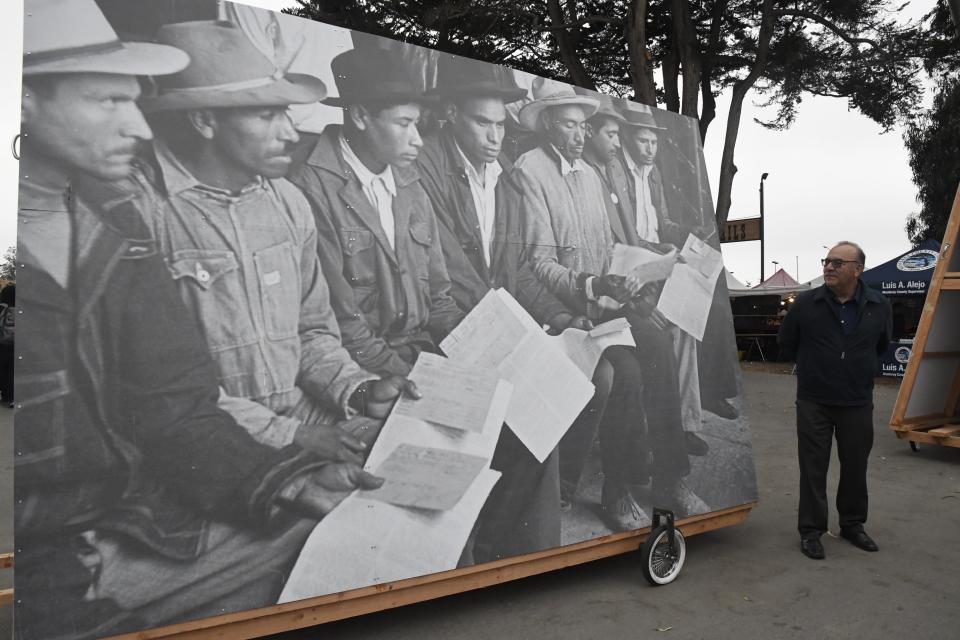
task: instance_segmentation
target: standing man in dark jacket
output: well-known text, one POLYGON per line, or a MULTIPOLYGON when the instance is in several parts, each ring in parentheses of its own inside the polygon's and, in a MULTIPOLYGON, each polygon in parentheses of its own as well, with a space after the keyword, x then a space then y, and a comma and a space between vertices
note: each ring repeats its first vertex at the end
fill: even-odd
POLYGON ((285 506, 319 519, 352 488, 379 486, 379 482, 353 465, 330 464, 294 446, 275 449, 259 444, 218 407, 215 370, 196 326, 191 322, 145 226, 139 200, 98 186, 126 179, 137 146, 153 136, 135 103, 141 88, 135 76, 170 74, 187 66, 188 56, 174 47, 120 41, 92 0, 28 0, 25 7, 23 116, 24 145, 21 166, 18 272, 21 288, 18 355, 14 524, 17 542, 16 636, 21 639, 99 637, 221 612, 264 606, 276 601, 282 579, 313 525, 283 512, 285 506))
POLYGON ((879 355, 887 349, 892 329, 890 302, 858 280, 864 269, 865 254, 857 244, 845 241, 833 247, 823 261, 824 285, 799 296, 781 326, 778 341, 786 354, 795 355, 797 366, 797 422, 800 487, 798 522, 802 552, 812 559, 823 559, 825 555, 820 537, 828 529, 828 506, 826 492, 826 479, 833 437, 836 437, 841 471, 837 499, 841 535, 862 550, 877 551, 878 547, 864 530, 868 505, 866 470, 873 439, 873 389, 879 355))

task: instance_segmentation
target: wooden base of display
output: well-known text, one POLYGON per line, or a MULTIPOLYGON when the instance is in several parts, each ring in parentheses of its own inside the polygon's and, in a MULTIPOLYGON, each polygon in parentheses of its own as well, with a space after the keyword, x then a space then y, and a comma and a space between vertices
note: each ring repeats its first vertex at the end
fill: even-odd
MULTIPOLYGON (((612 535, 571 545, 475 566, 288 603, 141 631, 115 638, 144 640, 153 638, 232 639, 252 638, 311 626, 424 601, 494 585, 607 557, 637 551, 648 533, 649 529, 612 535)), ((678 527, 686 537, 744 522, 756 502, 678 521, 678 527)))

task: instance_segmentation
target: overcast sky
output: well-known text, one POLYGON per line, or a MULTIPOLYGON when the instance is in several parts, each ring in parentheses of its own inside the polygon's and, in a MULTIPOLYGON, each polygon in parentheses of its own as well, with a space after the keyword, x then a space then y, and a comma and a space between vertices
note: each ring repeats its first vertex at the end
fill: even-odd
MULTIPOLYGON (((765 117, 749 94, 744 106, 736 155, 737 172, 732 197, 731 218, 756 216, 759 211, 759 183, 762 172, 770 173, 765 185, 766 243, 766 277, 774 271, 773 260, 803 282, 820 274, 819 258, 826 254, 822 247, 843 239, 857 241, 865 248, 869 266, 878 265, 909 248, 904 228, 907 216, 919 208, 900 129, 883 134, 880 127, 855 111, 849 111, 844 100, 808 97, 800 106, 796 123, 786 132, 768 131, 753 122, 753 117, 765 117)), ((0 119, 2 123, 0 149, 0 219, 0 253, 15 243, 18 167, 9 148, 19 128, 19 98, 22 49, 23 0, 5 1, 0 28, 0 119)), ((760 271, 760 251, 758 242, 724 244, 723 251, 727 268, 740 280, 757 284, 760 271)), ((718 102, 718 116, 709 130, 705 151, 715 198, 728 101, 723 95, 718 102)), ((906 17, 919 17, 934 7, 936 0, 912 0, 901 13, 906 17)), ((250 0, 248 4, 276 10, 293 4, 288 0, 250 0)))

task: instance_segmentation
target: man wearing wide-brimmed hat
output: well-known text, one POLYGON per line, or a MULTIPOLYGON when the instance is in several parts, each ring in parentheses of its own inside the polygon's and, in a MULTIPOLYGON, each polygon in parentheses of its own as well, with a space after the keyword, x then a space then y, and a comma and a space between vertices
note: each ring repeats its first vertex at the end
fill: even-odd
POLYGON ((430 100, 413 82, 399 57, 379 48, 352 49, 335 57, 331 64, 339 95, 325 102, 343 108, 344 125, 329 125, 319 137, 304 140, 305 162, 291 174, 291 180, 303 190, 311 204, 319 231, 320 257, 345 347, 363 368, 379 375, 407 375, 421 350, 436 351, 438 342, 465 316, 450 295, 450 282, 440 245, 436 218, 414 163, 423 144, 417 128, 423 105, 430 100))
POLYGON ((92 0, 28 0, 25 4, 22 180, 20 193, 17 409, 15 489, 17 556, 16 637, 24 639, 98 637, 275 601, 277 581, 311 528, 306 520, 265 533, 267 522, 278 522, 281 496, 319 518, 335 504, 341 490, 379 483, 356 467, 329 464, 292 446, 278 451, 259 444, 216 406, 217 380, 203 340, 184 307, 145 225, 142 194, 120 195, 113 183, 127 178, 136 149, 152 135, 135 102, 140 92, 136 75, 169 75, 188 65, 188 55, 170 46, 121 42, 92 0))
POLYGON ((321 80, 279 71, 232 23, 190 22, 162 26, 156 40, 179 47, 191 56, 191 66, 178 74, 160 79, 157 95, 144 101, 157 133, 154 164, 143 168, 143 182, 163 201, 151 223, 181 296, 202 330, 219 373, 222 406, 259 441, 279 448, 294 442, 330 459, 360 463, 393 399, 410 383, 401 379, 381 380, 361 369, 344 349, 316 249, 317 235, 312 212, 302 192, 283 178, 291 163, 290 153, 299 138, 286 111, 290 105, 316 102, 327 95, 321 80), (358 410, 371 417, 355 416, 358 410))
MULTIPOLYGON (((629 302, 636 292, 636 284, 625 283, 622 277, 605 275, 612 251, 613 239, 605 202, 610 196, 596 172, 582 160, 587 121, 599 108, 599 99, 575 93, 569 86, 542 79, 534 87, 534 100, 519 113, 526 127, 539 125, 544 144, 518 159, 515 169, 523 189, 526 238, 536 273, 552 291, 572 305, 585 305, 600 317, 608 317, 612 311, 597 309, 596 300, 606 295, 620 302, 629 302)), ((622 529, 644 526, 647 519, 638 502, 637 487, 652 479, 656 488, 667 487, 672 496, 690 470, 680 428, 679 391, 671 338, 643 317, 628 315, 638 348, 614 347, 604 353, 614 368, 614 387, 599 430, 605 481, 601 501, 609 520, 622 529)), ((698 510, 701 505, 691 500, 679 504, 657 503, 685 515, 698 510)))
MULTIPOLYGON (((437 64, 437 85, 434 92, 441 100, 445 124, 439 133, 426 138, 418 160, 423 185, 432 202, 439 222, 440 240, 451 279, 453 297, 464 312, 469 312, 492 289, 503 287, 541 324, 549 324, 558 332, 569 326, 590 326, 584 317, 578 318, 538 280, 522 255, 522 235, 520 231, 520 191, 512 176, 512 165, 502 152, 507 115, 506 105, 523 97, 527 92, 518 87, 509 69, 453 55, 441 54, 437 64)), ((502 431, 491 466, 503 473, 479 517, 471 554, 477 563, 554 547, 560 544, 560 511, 556 453, 540 464, 506 425, 502 431)))
MULTIPOLYGON (((627 199, 620 201, 620 216, 625 230, 631 231, 634 238, 629 244, 648 247, 658 251, 672 250, 683 245, 689 233, 693 232, 705 239, 710 232, 701 228, 689 229, 670 218, 662 175, 656 163, 659 147, 659 137, 666 128, 657 125, 650 107, 623 100, 619 105, 624 121, 621 134, 622 150, 606 167, 614 189, 627 193, 627 199)), ((705 456, 709 449, 707 442, 700 437, 703 422, 702 404, 725 419, 736 417, 733 407, 725 400, 713 402, 701 395, 697 341, 652 309, 662 287, 652 284, 636 304, 645 307, 673 337, 680 381, 684 435, 688 452, 692 455, 705 456)), ((712 383, 709 387, 720 386, 712 383)))

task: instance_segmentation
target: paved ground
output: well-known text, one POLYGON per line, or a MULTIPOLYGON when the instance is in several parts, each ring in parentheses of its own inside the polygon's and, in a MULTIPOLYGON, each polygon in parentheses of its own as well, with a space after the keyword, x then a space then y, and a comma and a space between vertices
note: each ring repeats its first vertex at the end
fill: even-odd
MULTIPOLYGON (((797 476, 793 419, 793 377, 750 367, 744 377, 746 415, 751 423, 760 502, 746 523, 689 539, 687 563, 676 583, 655 590, 644 582, 636 557, 621 556, 496 587, 279 636, 285 640, 322 638, 411 640, 459 638, 483 640, 629 638, 754 638, 853 639, 897 637, 957 639, 956 624, 960 583, 960 450, 928 446, 914 454, 888 430, 887 423, 898 388, 885 383, 877 386, 876 439, 870 470, 871 518, 867 528, 882 548, 879 554, 866 554, 840 539, 825 537, 827 560, 815 562, 800 555, 795 529, 797 476)), ((7 410, 0 415, 0 511, 10 514, 11 421, 7 410)), ((9 517, 0 529, 0 549, 11 548, 9 517)), ((8 609, 0 611, 0 629, 10 629, 8 609)))
POLYGON ((871 518, 867 528, 882 548, 878 554, 866 554, 841 539, 824 537, 828 559, 817 562, 800 555, 795 527, 797 477, 793 407, 793 377, 751 369, 745 373, 746 409, 752 428, 760 501, 746 523, 689 539, 686 567, 674 584, 659 588, 647 587, 635 557, 621 556, 496 587, 280 636, 285 640, 323 638, 350 640, 449 638, 486 640, 627 638, 718 639, 766 638, 841 639, 890 638, 957 639, 957 601, 960 585, 960 450, 926 446, 913 454, 904 441, 897 440, 886 426, 898 387, 885 383, 877 386, 876 437, 870 472, 871 518))

